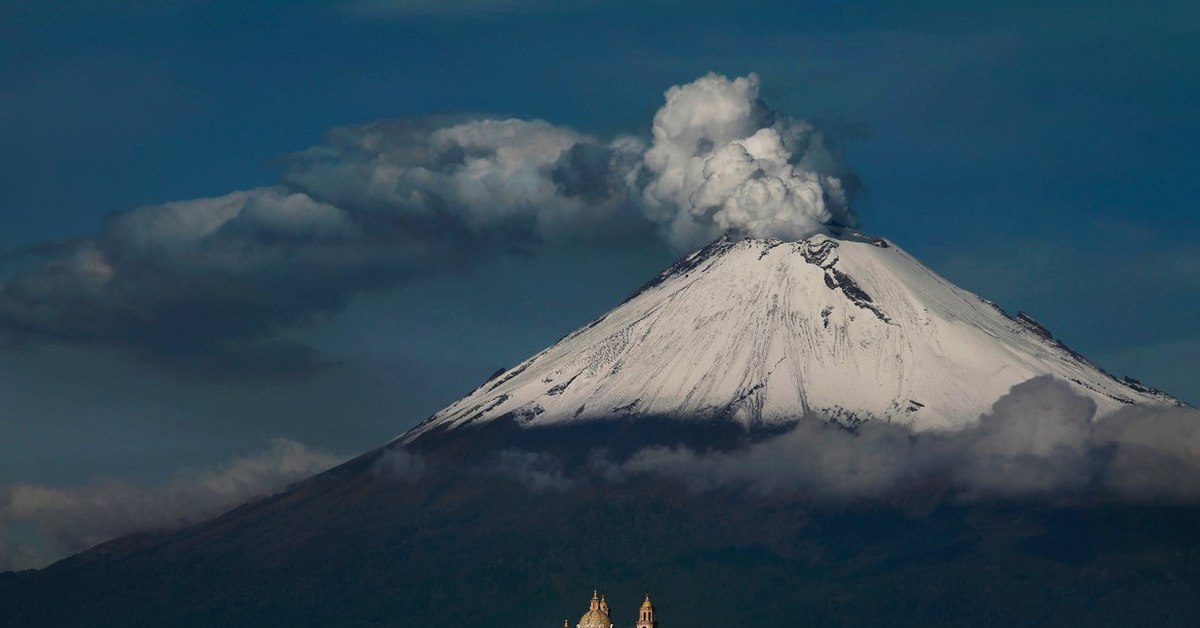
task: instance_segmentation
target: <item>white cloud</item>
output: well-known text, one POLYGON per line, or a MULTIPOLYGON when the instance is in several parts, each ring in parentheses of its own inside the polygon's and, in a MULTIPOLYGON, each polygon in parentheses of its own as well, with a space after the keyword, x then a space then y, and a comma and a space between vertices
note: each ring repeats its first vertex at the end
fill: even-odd
POLYGON ((264 496, 283 489, 290 483, 324 470, 340 462, 339 458, 311 449, 289 439, 276 439, 268 450, 260 454, 237 459, 219 468, 180 474, 165 484, 144 486, 112 481, 71 488, 21 484, 0 488, 0 570, 35 568, 116 537, 132 533, 168 530, 207 519, 257 496, 264 496))
POLYGON ((99 242, 110 256, 125 258, 143 265, 176 266, 186 271, 208 268, 239 273, 258 267, 263 256, 270 258, 273 250, 294 243, 307 245, 300 253, 310 255, 322 245, 333 240, 359 239, 362 235, 346 213, 339 208, 318 201, 303 193, 289 191, 280 187, 267 187, 232 193, 222 196, 144 207, 117 215, 107 224, 99 242))
POLYGON ((1045 375, 1017 385, 972 427, 952 432, 912 432, 900 426, 882 422, 867 422, 852 431, 814 419, 801 420, 792 431, 737 451, 701 453, 685 448, 647 448, 618 463, 595 456, 586 472, 601 482, 621 482, 644 476, 669 478, 696 490, 738 487, 762 494, 782 494, 821 499, 857 499, 881 497, 916 486, 948 484, 959 499, 1006 498, 1053 499, 1065 496, 1108 495, 1131 501, 1194 501, 1200 498, 1200 411, 1190 408, 1131 407, 1094 422, 1095 404, 1062 382, 1045 375))

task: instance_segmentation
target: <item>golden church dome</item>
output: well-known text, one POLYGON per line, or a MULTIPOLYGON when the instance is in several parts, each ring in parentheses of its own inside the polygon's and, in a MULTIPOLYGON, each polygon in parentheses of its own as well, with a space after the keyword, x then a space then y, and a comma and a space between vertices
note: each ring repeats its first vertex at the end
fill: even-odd
POLYGON ((613 625, 610 616, 599 609, 589 609, 581 618, 577 628, 612 628, 613 625))
POLYGON ((609 608, 606 599, 594 590, 588 611, 581 618, 577 628, 614 628, 609 614, 609 608))

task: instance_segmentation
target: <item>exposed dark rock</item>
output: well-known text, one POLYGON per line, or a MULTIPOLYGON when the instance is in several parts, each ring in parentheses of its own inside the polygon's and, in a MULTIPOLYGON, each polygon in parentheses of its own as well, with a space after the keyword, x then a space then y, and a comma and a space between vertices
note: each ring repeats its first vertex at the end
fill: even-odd
POLYGON ((712 242, 701 249, 678 260, 671 266, 654 278, 647 282, 621 303, 625 303, 633 299, 650 289, 661 284, 669 278, 681 275, 685 275, 690 272, 735 246, 739 239, 731 235, 726 235, 712 242))
POLYGON ((556 396, 562 394, 570 385, 573 382, 578 378, 581 373, 577 373, 568 380, 554 386, 547 391, 547 395, 556 396))

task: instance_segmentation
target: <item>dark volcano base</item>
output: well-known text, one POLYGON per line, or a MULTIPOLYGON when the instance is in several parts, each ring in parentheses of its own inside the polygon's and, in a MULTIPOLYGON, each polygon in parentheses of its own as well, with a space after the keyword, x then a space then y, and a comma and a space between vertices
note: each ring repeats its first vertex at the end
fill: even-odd
MULTIPOLYGON (((580 461, 600 442, 616 453, 638 446, 628 423, 524 433, 503 425, 469 433, 430 435, 414 445, 427 459, 418 481, 400 481, 379 472, 378 450, 298 485, 288 492, 238 508, 218 519, 171 534, 125 538, 103 545, 38 572, 0 575, 0 624, 18 626, 474 626, 553 627, 578 619, 594 586, 607 589, 618 626, 632 626, 643 589, 652 591, 664 628, 759 626, 1012 626, 1017 625, 1194 626, 1200 614, 1200 509, 1094 504, 964 503, 929 487, 881 502, 834 505, 797 498, 760 497, 735 491, 691 493, 672 483, 644 481, 534 492, 505 474, 487 473, 489 455, 505 447, 543 445, 564 461, 580 461)), ((703 431, 687 428, 691 445, 727 449, 745 442, 745 434, 716 423, 703 431)), ((661 425, 638 436, 671 443, 673 430, 661 425)))

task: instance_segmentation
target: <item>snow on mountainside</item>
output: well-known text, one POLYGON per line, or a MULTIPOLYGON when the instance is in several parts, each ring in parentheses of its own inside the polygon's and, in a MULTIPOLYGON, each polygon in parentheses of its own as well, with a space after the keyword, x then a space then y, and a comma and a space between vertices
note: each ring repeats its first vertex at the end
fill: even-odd
POLYGON ((496 376, 401 437, 405 443, 432 429, 478 425, 507 415, 523 426, 640 416, 706 419, 728 416, 750 427, 783 424, 809 414, 849 424, 876 418, 899 422, 918 430, 961 426, 973 421, 1012 386, 1040 374, 1054 374, 1096 401, 1100 415, 1128 404, 1181 404, 1169 396, 1131 380, 1119 381, 1054 339, 1046 329, 1023 313, 1013 318, 989 302, 946 281, 889 241, 845 230, 837 236, 816 235, 799 242, 724 237, 678 261, 617 308, 513 368, 496 376))

